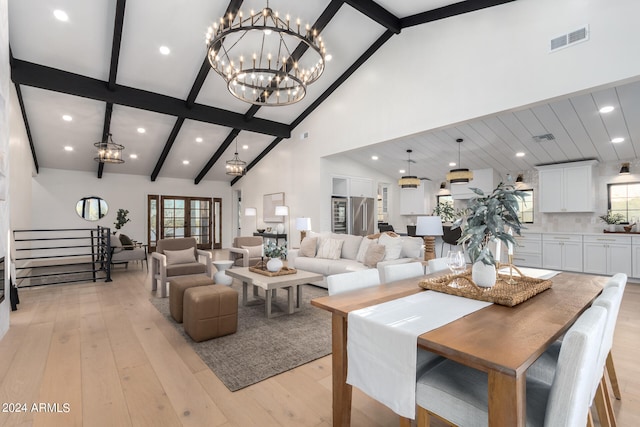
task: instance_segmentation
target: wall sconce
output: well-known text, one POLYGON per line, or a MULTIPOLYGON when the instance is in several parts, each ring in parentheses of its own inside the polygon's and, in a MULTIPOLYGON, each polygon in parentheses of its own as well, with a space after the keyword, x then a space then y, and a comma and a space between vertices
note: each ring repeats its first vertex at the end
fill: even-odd
POLYGON ((621 168, 619 174, 624 175, 630 174, 630 163, 628 162, 624 162, 626 163, 622 163, 621 168))

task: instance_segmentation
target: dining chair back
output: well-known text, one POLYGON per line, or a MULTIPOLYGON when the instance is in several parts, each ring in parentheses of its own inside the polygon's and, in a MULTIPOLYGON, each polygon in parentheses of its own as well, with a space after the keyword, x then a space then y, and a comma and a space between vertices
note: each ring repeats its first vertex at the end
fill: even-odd
POLYGON ((448 270, 449 268, 447 262, 447 258, 445 257, 441 257, 443 258, 438 258, 432 259, 428 261, 429 273, 434 273, 439 271, 448 270))
MULTIPOLYGON (((621 394, 616 372, 611 351, 610 349, 607 356, 606 365, 606 372, 609 377, 610 382, 613 393, 616 399, 619 400, 621 399, 621 394)), ((627 280, 627 275, 623 273, 617 273, 609 280, 605 286, 605 289, 612 287, 618 287, 621 289, 621 293, 620 298, 622 299, 624 295, 624 291, 626 286, 627 280)))
POLYGON ((410 278, 422 276, 424 275, 424 268, 421 262, 412 262, 408 263, 394 264, 389 265, 385 265, 383 269, 384 278, 385 282, 391 282, 405 279, 410 278))
POLYGON ((353 290, 380 285, 380 279, 378 270, 375 268, 357 271, 332 275, 327 276, 328 291, 329 295, 334 295, 353 290))
MULTIPOLYGON (((551 385, 527 376, 526 391, 526 426, 550 426, 581 427, 586 425, 590 403, 590 388, 597 375, 596 366, 607 314, 603 307, 596 306, 586 310, 566 333, 559 355, 556 374, 551 385)), ((488 375, 484 372, 459 364, 450 360, 446 360, 425 372, 418 380, 416 390, 416 402, 418 406, 418 427, 428 426, 432 413, 458 426, 488 425, 488 375)))

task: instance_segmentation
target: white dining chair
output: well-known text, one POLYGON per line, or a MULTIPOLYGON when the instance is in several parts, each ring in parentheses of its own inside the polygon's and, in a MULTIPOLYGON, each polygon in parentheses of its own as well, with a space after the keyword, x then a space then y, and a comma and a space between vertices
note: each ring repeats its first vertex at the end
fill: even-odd
POLYGON ((447 262, 447 258, 445 257, 440 257, 442 258, 437 258, 429 260, 428 263, 429 273, 434 273, 439 271, 448 270, 449 268, 447 262))
POLYGON ((424 267, 421 262, 409 262, 411 263, 406 263, 386 265, 383 268, 384 282, 391 282, 410 278, 424 276, 424 267))
POLYGON ((335 295, 344 292, 368 287, 375 286, 380 284, 380 278, 378 270, 375 268, 357 271, 332 275, 327 276, 328 291, 329 295, 335 295))
MULTIPOLYGON (((612 389, 614 395, 617 400, 621 400, 621 394, 611 351, 608 352, 606 363, 606 372, 609 378, 612 389)), ((617 273, 609 280, 605 286, 605 289, 611 287, 619 287, 621 290, 621 298, 623 298, 626 285, 627 281, 627 275, 623 273, 617 273)))
MULTIPOLYGON (((565 427, 584 427, 588 421, 591 386, 597 378, 596 368, 599 350, 602 344, 607 312, 604 308, 597 306, 588 309, 583 313, 565 335, 559 355, 556 374, 551 385, 527 376, 526 389, 526 426, 565 427)), ((417 382, 416 395, 416 402, 418 406, 417 427, 425 427, 429 425, 431 415, 436 415, 451 425, 468 426, 488 426, 488 375, 484 372, 459 364, 450 360, 446 360, 423 374, 417 382)))
MULTIPOLYGON (((616 422, 604 375, 606 364, 610 354, 618 314, 623 294, 623 288, 616 286, 605 287, 605 288, 592 305, 602 307, 607 310, 607 314, 602 345, 599 352, 596 369, 598 374, 594 383, 591 388, 590 406, 595 405, 602 426, 615 426, 616 422)), ((557 371, 557 362, 561 348, 561 341, 555 341, 531 366, 526 373, 528 377, 550 384, 557 371)))

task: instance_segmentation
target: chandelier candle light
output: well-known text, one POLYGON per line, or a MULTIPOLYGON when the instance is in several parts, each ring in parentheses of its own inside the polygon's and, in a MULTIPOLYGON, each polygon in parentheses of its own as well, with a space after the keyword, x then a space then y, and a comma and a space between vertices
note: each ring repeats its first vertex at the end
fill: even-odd
POLYGON ((97 162, 102 163, 112 163, 119 164, 124 163, 124 159, 122 157, 122 153, 124 146, 120 144, 113 142, 112 136, 110 133, 107 140, 100 142, 94 143, 94 146, 98 149, 97 156, 93 159, 97 162))
POLYGON ((229 92, 238 99, 255 105, 274 106, 288 105, 298 102, 305 96, 307 85, 316 81, 324 71, 325 61, 330 59, 318 31, 307 24, 301 29, 301 22, 299 18, 293 21, 288 14, 282 20, 277 11, 272 11, 267 0, 267 6, 259 12, 250 11, 249 16, 244 16, 242 11, 222 17, 209 28, 206 37, 208 51, 207 55, 210 65, 226 81, 229 92), (305 46, 300 53, 299 45, 305 46))

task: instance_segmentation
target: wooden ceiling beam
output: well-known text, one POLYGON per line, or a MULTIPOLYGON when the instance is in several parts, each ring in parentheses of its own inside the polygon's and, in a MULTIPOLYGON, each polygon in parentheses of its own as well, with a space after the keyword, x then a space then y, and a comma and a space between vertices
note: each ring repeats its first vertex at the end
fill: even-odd
MULTIPOLYGON (((107 103, 106 105, 102 136, 101 142, 108 141, 108 137, 110 133, 110 128, 113 109, 113 103, 107 103)), ((98 166, 98 170, 97 176, 100 180, 103 174, 104 168, 104 163, 99 161, 98 166)))
POLYGON ((152 173, 151 177, 151 181, 155 181, 171 149, 184 122, 185 118, 183 117, 177 117, 177 119, 161 154, 152 173))
POLYGON ((15 83, 92 99, 178 117, 280 137, 290 138, 290 129, 288 125, 264 119, 254 119, 247 122, 242 114, 200 104, 195 104, 190 110, 185 104, 184 100, 116 84, 114 91, 108 90, 108 82, 20 60, 14 59, 12 67, 12 79, 15 83))
POLYGON ((384 27, 395 34, 399 34, 402 28, 400 21, 400 19, 373 1, 369 0, 345 0, 344 2, 384 27))
POLYGON ((455 16, 511 2, 516 0, 467 0, 439 8, 423 12, 400 19, 401 28, 405 28, 455 16))

